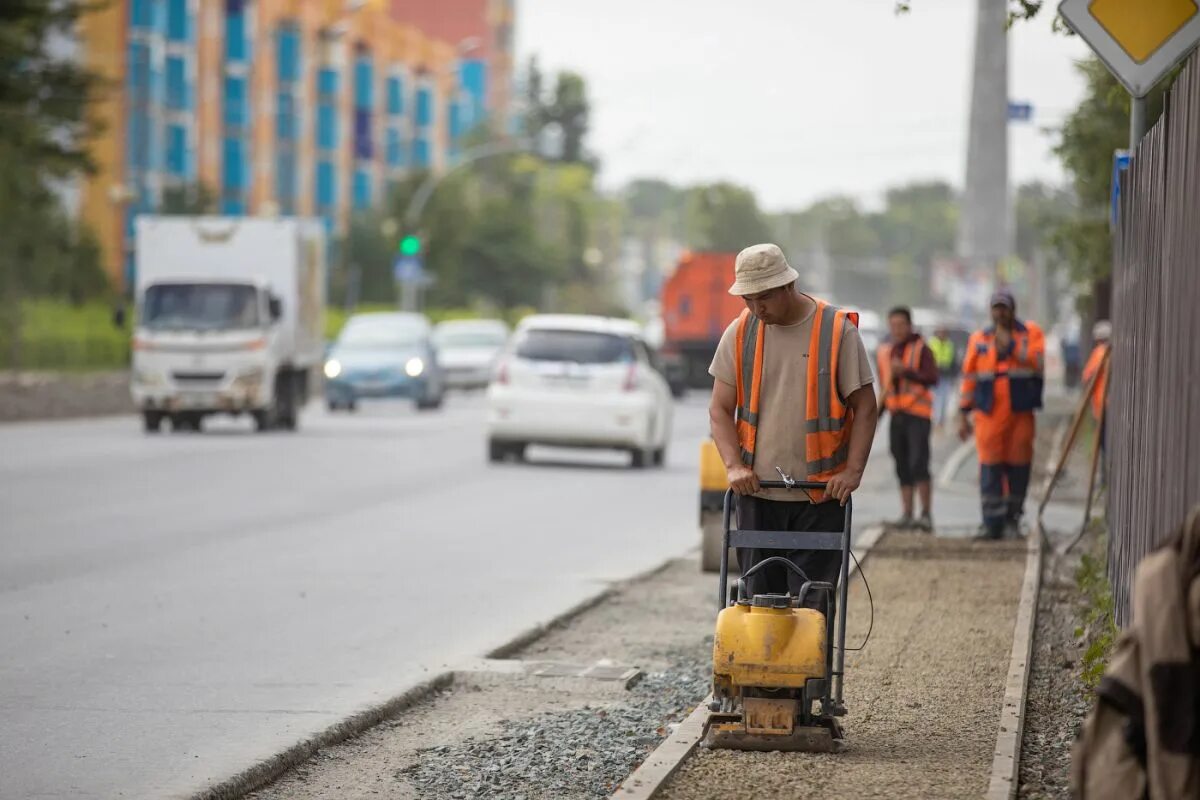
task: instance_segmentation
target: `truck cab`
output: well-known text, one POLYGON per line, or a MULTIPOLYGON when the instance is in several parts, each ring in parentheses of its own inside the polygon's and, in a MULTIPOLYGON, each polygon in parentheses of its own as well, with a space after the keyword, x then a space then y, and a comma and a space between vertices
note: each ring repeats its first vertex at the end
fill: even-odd
POLYGON ((134 332, 131 394, 142 415, 145 431, 157 432, 166 420, 177 430, 199 430, 205 417, 214 414, 251 415, 258 430, 295 429, 322 357, 321 330, 324 278, 322 240, 312 241, 314 229, 301 220, 236 220, 224 218, 146 218, 138 219, 137 325, 134 332))

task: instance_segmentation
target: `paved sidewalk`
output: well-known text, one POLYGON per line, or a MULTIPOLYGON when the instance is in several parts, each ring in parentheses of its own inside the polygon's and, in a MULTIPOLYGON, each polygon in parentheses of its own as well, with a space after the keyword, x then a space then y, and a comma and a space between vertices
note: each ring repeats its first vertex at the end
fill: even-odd
MULTIPOLYGON (((698 750, 659 797, 669 800, 754 797, 822 797, 915 799, 979 797, 984 793, 990 772, 1025 560, 1025 542, 978 543, 893 532, 878 542, 864 566, 875 600, 875 627, 865 651, 848 654, 846 686, 848 751, 834 755, 763 753, 698 750)), ((871 612, 862 582, 856 580, 851 586, 847 644, 852 647, 863 641, 871 612)))

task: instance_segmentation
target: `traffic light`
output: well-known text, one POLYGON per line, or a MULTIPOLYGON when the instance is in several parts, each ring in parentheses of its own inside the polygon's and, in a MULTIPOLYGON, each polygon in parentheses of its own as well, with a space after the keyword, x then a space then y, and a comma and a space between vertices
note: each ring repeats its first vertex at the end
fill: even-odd
POLYGON ((418 236, 410 234, 403 237, 399 247, 401 255, 408 256, 415 256, 419 254, 421 250, 421 241, 418 236))

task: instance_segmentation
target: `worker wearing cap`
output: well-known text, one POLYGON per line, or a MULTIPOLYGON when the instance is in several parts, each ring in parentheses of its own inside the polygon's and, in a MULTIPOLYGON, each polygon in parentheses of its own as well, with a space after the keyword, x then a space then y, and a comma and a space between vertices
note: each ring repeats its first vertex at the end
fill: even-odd
POLYGON ((898 528, 933 532, 933 524, 931 515, 930 442, 934 400, 933 388, 939 379, 933 353, 913 327, 911 310, 903 305, 889 310, 888 319, 890 339, 878 349, 877 358, 880 379, 879 402, 890 414, 889 439, 901 493, 902 517, 892 525, 898 528), (914 493, 919 496, 922 512, 920 518, 914 516, 914 493))
MULTIPOLYGON (((730 486, 737 495, 737 526, 747 530, 841 531, 845 525, 843 505, 862 480, 878 418, 870 361, 857 329, 857 314, 836 307, 797 289, 798 275, 777 245, 761 244, 744 249, 735 260, 735 281, 729 292, 744 299, 747 309, 725 329, 709 371, 715 380, 710 407, 711 433, 725 465, 730 486), (783 489, 762 490, 761 480, 780 480, 782 474, 792 479, 828 482, 825 494, 783 489)), ((839 551, 796 551, 786 554, 812 580, 837 584, 841 559, 839 551)), ((797 592, 804 580, 778 563, 750 576, 749 594, 797 592)), ((782 553, 739 547, 738 560, 744 572, 764 558, 782 553)), ((820 598, 810 597, 805 604, 818 608, 820 598)))
POLYGON ((1017 319, 1014 296, 1005 291, 998 291, 991 298, 992 327, 973 333, 967 345, 962 370, 962 391, 959 432, 964 441, 971 433, 973 415, 976 446, 980 464, 980 481, 983 524, 978 538, 993 539, 1019 535, 1019 523, 1030 478, 1035 430, 1034 411, 1042 406, 1044 374, 1044 336, 1037 324, 1017 319))

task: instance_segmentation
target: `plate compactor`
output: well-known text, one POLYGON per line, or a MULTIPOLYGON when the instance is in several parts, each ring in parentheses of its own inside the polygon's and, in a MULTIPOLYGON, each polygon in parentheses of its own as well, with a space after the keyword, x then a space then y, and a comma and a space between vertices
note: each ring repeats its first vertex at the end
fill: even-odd
MULTIPOLYGON (((719 607, 713 646, 713 696, 703 745, 713 748, 771 751, 835 752, 842 750, 843 738, 837 718, 845 714, 842 692, 848 579, 851 538, 851 501, 846 502, 844 529, 839 532, 805 532, 730 530, 735 497, 731 489, 726 495, 723 516, 724 537, 719 580, 719 607), (828 550, 842 553, 838 586, 809 579, 800 568, 782 554, 795 550, 828 550), (778 564, 798 575, 803 582, 798 594, 748 594, 747 579, 770 564, 778 564), (728 585, 728 553, 731 546, 781 551, 781 555, 766 558, 747 570, 731 589, 728 585), (815 597, 821 610, 805 607, 805 601, 815 597)), ((788 480, 762 482, 762 487, 823 492, 825 483, 788 480)))

